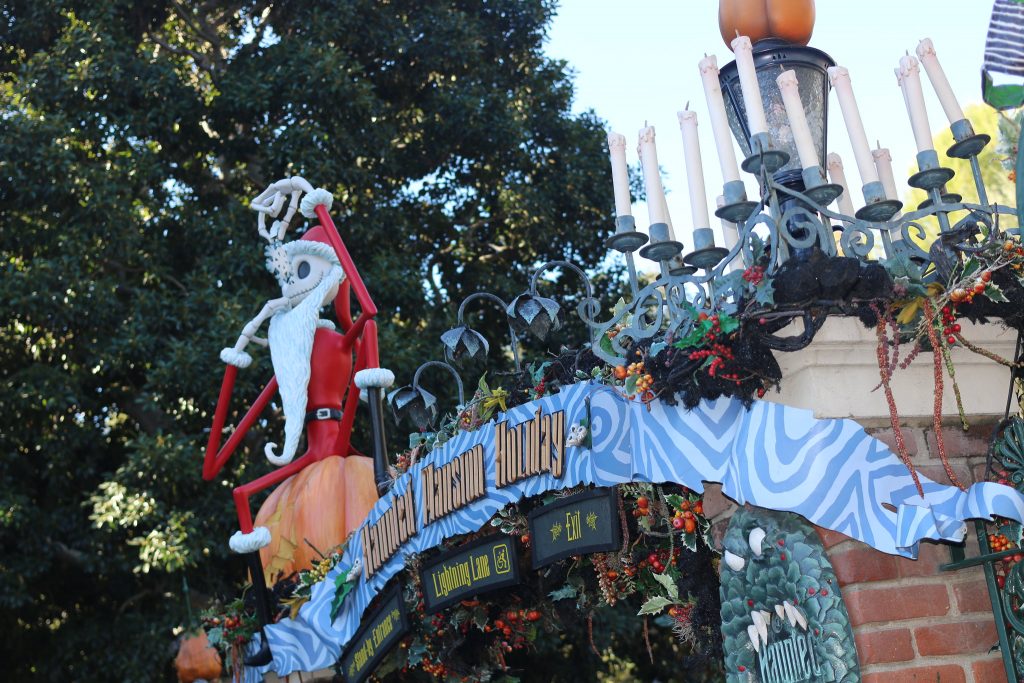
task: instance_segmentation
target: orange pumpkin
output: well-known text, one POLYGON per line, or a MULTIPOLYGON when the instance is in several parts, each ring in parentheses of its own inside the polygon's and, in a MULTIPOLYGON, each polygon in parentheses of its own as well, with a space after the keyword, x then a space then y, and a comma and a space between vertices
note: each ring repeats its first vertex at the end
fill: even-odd
POLYGON ((206 633, 201 628, 197 633, 184 637, 181 641, 175 663, 178 678, 181 683, 191 683, 200 679, 211 681, 221 676, 222 670, 221 659, 216 649, 209 645, 206 633))
POLYGON ((720 0, 719 11, 719 24, 721 33, 726 45, 731 47, 731 43, 737 34, 748 36, 752 42, 771 37, 782 39, 795 44, 806 45, 812 35, 815 17, 814 0, 720 0))
POLYGON ((372 458, 353 454, 348 457, 331 456, 308 466, 278 486, 261 506, 254 525, 268 527, 272 540, 260 553, 268 585, 291 573, 311 568, 321 558, 317 550, 324 553, 343 542, 349 533, 360 526, 377 500, 372 458))

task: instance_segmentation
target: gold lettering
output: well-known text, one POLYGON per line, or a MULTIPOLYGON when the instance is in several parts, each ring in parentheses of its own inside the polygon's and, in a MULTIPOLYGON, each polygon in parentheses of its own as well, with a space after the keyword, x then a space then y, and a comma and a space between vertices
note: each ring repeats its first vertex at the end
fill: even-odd
POLYGON ((582 534, 580 524, 580 514, 579 509, 575 511, 566 513, 566 521, 567 541, 571 542, 574 541, 579 540, 582 534))
POLYGON ((564 411, 557 411, 551 415, 551 424, 549 433, 551 437, 551 446, 547 452, 550 459, 549 469, 554 478, 560 479, 563 475, 566 457, 565 440, 565 415, 564 411), (558 455, 556 460, 554 453, 557 450, 558 455))
POLYGON ((434 510, 433 499, 431 492, 433 465, 426 465, 421 471, 421 487, 423 504, 422 513, 422 526, 425 527, 433 521, 434 515, 434 510))
POLYGON ((453 492, 452 501, 452 510, 457 510, 462 508, 464 504, 464 497, 462 467, 462 462, 464 455, 461 455, 452 461, 452 465, 450 486, 453 492))
POLYGON ((365 569, 367 577, 371 577, 375 570, 372 562, 371 555, 370 524, 365 524, 360 531, 360 535, 362 542, 363 565, 365 569))

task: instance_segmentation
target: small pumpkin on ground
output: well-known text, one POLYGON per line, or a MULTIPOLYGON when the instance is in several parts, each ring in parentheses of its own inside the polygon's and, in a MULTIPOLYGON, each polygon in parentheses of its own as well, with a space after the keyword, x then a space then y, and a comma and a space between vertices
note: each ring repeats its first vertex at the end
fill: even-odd
POLYGON ((209 644, 205 630, 199 629, 198 631, 182 638, 175 661, 178 679, 182 683, 193 683, 200 680, 211 681, 222 676, 222 666, 220 656, 216 649, 209 644))

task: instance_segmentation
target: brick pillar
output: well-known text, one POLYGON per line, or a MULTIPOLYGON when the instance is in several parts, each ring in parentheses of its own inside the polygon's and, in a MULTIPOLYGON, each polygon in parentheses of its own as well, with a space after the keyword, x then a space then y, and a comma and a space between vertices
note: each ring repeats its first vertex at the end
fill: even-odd
MULTIPOLYGON (((836 532, 818 529, 840 582, 854 630, 864 683, 1006 683, 1000 654, 988 652, 998 640, 982 568, 978 567, 952 572, 941 572, 938 566, 951 561, 949 545, 922 542, 918 560, 909 560, 882 553, 836 532)), ((944 423, 943 436, 952 469, 965 485, 982 478, 988 441, 994 421, 984 423, 972 424, 969 434, 962 431, 958 421, 944 423)), ((949 481, 937 454, 935 434, 929 422, 920 422, 903 428, 904 436, 917 470, 933 480, 945 483, 949 481)), ((717 543, 737 505, 720 494, 720 487, 708 485, 703 506, 712 521, 717 543)), ((870 428, 866 431, 894 448, 891 428, 870 428)), ((979 554, 973 527, 969 522, 967 552, 969 556, 979 554)))

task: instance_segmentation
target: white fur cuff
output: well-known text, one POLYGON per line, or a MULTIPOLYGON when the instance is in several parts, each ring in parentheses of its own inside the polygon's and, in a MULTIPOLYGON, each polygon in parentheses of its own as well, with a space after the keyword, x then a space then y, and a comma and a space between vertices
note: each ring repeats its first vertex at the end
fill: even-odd
POLYGON ((300 211, 302 215, 308 218, 315 218, 315 207, 322 204, 329 212, 333 203, 333 197, 329 192, 322 188, 317 188, 304 196, 300 204, 300 211))
POLYGON ((247 368, 252 362, 252 357, 244 351, 237 351, 233 348, 227 347, 220 352, 220 358, 224 363, 235 366, 242 369, 247 368))
POLYGON ((393 372, 385 368, 367 368, 357 372, 354 378, 356 386, 361 390, 372 388, 380 388, 385 389, 393 385, 395 378, 393 372))
POLYGON ((245 535, 240 531, 235 532, 231 537, 229 541, 229 546, 232 551, 239 554, 243 554, 256 551, 270 544, 271 536, 269 530, 265 527, 255 527, 253 531, 245 535))

